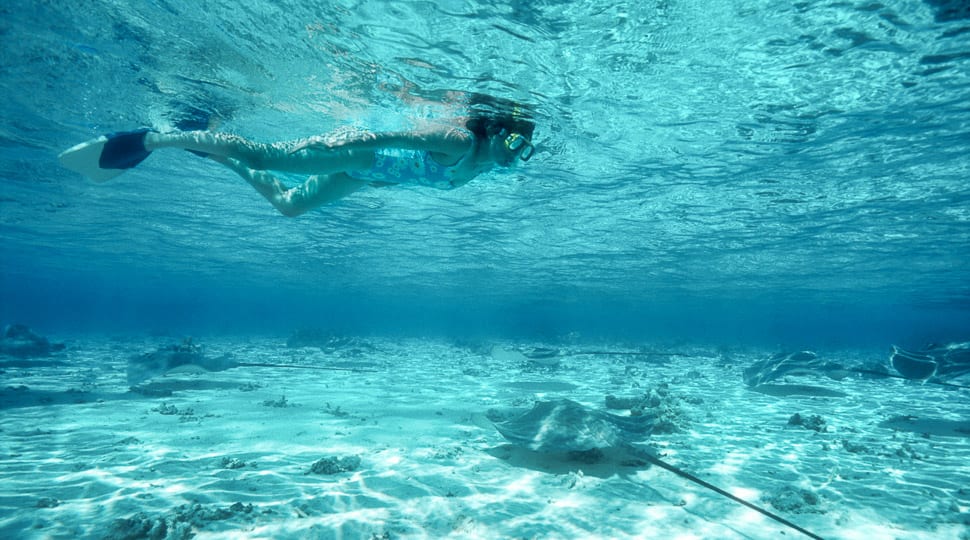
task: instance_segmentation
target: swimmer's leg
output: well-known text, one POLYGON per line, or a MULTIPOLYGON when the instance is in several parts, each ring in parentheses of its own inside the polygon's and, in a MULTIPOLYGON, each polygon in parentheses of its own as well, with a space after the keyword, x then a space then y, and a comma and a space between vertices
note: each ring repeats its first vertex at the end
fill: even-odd
POLYGON ((237 160, 210 154, 209 158, 225 165, 234 171, 251 185, 278 210, 285 216, 294 217, 325 204, 335 201, 367 185, 366 183, 341 173, 326 175, 315 175, 296 187, 288 188, 277 178, 269 173, 249 168, 237 160))
POLYGON ((204 131, 180 131, 182 132, 162 133, 150 132, 146 133, 143 142, 145 150, 149 152, 162 148, 178 148, 190 151, 199 155, 210 156, 216 158, 229 158, 240 161, 250 167, 256 169, 264 169, 262 162, 268 159, 272 159, 277 154, 282 154, 286 151, 276 145, 258 143, 237 135, 204 131))
POLYGON ((228 158, 241 162, 245 167, 258 170, 272 170, 302 174, 324 174, 369 168, 373 159, 373 152, 361 153, 348 150, 321 151, 305 148, 304 140, 269 144, 255 142, 237 135, 207 131, 187 131, 185 132, 162 133, 148 132, 144 139, 144 148, 148 152, 161 148, 179 148, 210 157, 228 158))

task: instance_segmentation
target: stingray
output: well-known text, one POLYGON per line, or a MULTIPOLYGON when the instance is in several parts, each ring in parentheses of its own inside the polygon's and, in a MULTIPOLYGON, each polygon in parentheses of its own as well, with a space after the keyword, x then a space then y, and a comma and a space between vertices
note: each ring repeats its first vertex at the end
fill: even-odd
MULTIPOLYGON (((899 374, 890 373, 887 367, 878 366, 874 369, 863 366, 846 367, 839 363, 821 359, 813 352, 778 353, 767 359, 756 362, 743 371, 744 382, 753 390, 772 395, 790 395, 804 392, 811 387, 800 385, 770 385, 766 383, 790 376, 823 375, 835 380, 840 380, 853 373, 870 376, 917 380, 938 385, 962 388, 967 386, 944 381, 970 373, 970 343, 931 346, 920 352, 912 352, 893 346, 890 364, 899 374), (793 387, 786 390, 780 386, 793 387)), ((813 394, 834 397, 845 396, 840 392, 814 387, 813 394)))
MULTIPOLYGON (((633 444, 646 440, 653 430, 656 420, 654 416, 636 416, 622 417, 602 411, 592 410, 576 402, 566 399, 536 403, 531 410, 515 418, 494 424, 499 433, 514 445, 536 453, 539 457, 565 453, 585 461, 597 452, 620 448, 636 449, 633 444)), ((692 482, 750 508, 809 537, 817 539, 821 538, 782 517, 742 499, 679 468, 670 464, 647 452, 640 450, 634 455, 692 482)))
POLYGON ((970 344, 964 343, 937 346, 930 346, 919 352, 908 351, 893 345, 893 351, 889 361, 895 370, 908 379, 923 380, 936 379, 947 380, 957 378, 970 372, 970 344))
POLYGON ((909 351, 894 345, 889 360, 889 364, 896 373, 889 372, 887 368, 880 366, 876 369, 854 369, 850 371, 882 377, 919 381, 930 384, 965 389, 970 388, 966 385, 947 381, 961 377, 970 373, 970 343, 954 343, 945 345, 931 345, 918 352, 909 351))
POLYGON ((838 363, 821 359, 812 351, 800 351, 793 353, 778 353, 767 359, 755 363, 743 371, 743 377, 746 385, 753 387, 788 376, 808 375, 821 374, 836 380, 846 377, 851 370, 838 363))
POLYGON ((362 372, 367 370, 349 367, 309 366, 289 364, 243 362, 235 361, 229 353, 218 357, 207 356, 202 347, 193 343, 191 339, 187 339, 181 344, 164 347, 152 352, 129 358, 127 368, 127 382, 132 387, 160 375, 190 372, 218 372, 240 367, 264 367, 362 372))
POLYGON ((26 359, 51 356, 55 352, 59 352, 65 349, 65 344, 52 343, 46 338, 36 334, 26 325, 18 324, 5 325, 0 335, 0 355, 10 356, 22 359, 26 359))
POLYGON ((656 418, 651 416, 622 417, 601 411, 591 410, 571 400, 560 399, 536 403, 533 409, 514 419, 495 424, 496 429, 508 440, 518 446, 539 452, 583 452, 595 449, 615 447, 645 440, 651 434, 656 418))

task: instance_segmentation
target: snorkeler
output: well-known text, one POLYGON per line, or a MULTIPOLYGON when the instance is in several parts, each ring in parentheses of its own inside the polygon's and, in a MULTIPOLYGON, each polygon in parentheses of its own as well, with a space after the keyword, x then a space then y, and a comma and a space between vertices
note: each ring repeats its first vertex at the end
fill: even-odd
POLYGON ((148 129, 110 134, 75 146, 60 154, 59 159, 63 166, 102 183, 137 165, 153 151, 163 148, 183 149, 223 164, 243 178, 284 215, 293 217, 346 196, 368 185, 418 184, 441 189, 455 189, 497 165, 509 168, 517 160, 528 161, 536 151, 531 141, 535 125, 517 106, 472 113, 447 125, 409 132, 358 132, 348 135, 328 134, 302 140, 263 144, 234 135, 207 131, 180 131, 161 133, 148 129), (310 175, 302 184, 289 188, 269 171, 310 175))

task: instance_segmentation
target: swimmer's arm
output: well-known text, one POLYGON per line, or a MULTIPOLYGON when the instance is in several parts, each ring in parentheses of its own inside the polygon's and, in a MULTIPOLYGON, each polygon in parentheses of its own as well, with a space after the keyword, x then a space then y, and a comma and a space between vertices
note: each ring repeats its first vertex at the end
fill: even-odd
POLYGON ((425 151, 454 156, 461 156, 471 149, 473 140, 471 134, 465 130, 452 127, 404 132, 366 132, 345 140, 333 141, 312 140, 296 147, 291 153, 307 149, 314 149, 350 151, 373 151, 385 148, 392 148, 425 151))

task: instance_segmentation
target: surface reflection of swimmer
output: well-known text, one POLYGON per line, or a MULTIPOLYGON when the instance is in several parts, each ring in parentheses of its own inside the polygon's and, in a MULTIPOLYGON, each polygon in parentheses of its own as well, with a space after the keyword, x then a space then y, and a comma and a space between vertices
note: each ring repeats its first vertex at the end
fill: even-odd
POLYGON ((478 97, 472 99, 468 116, 416 131, 335 133, 294 141, 263 144, 235 135, 205 131, 181 131, 161 133, 146 129, 107 135, 78 145, 62 153, 59 158, 63 166, 99 181, 105 181, 140 163, 153 151, 164 148, 184 149, 225 165, 243 178, 285 216, 295 216, 339 199, 366 186, 413 184, 443 189, 455 189, 496 166, 509 167, 518 160, 529 161, 535 150, 531 140, 536 125, 521 107, 505 100, 478 97), (288 187, 269 171, 309 175, 305 181, 294 187, 288 187))

